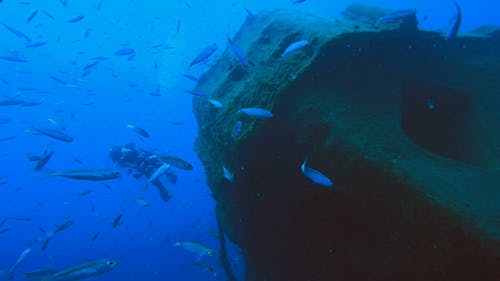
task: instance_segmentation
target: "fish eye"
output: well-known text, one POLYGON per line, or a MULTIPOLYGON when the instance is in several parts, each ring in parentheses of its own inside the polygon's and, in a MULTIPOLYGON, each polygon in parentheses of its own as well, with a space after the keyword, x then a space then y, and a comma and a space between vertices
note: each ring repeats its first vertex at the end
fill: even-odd
POLYGON ((113 171, 113 175, 120 175, 120 172, 118 171, 113 171))
POLYGON ((216 253, 215 255, 215 251, 208 251, 208 256, 213 257, 215 257, 216 253))
POLYGON ((109 265, 113 265, 114 263, 114 261, 112 260, 110 260, 106 263, 109 265))

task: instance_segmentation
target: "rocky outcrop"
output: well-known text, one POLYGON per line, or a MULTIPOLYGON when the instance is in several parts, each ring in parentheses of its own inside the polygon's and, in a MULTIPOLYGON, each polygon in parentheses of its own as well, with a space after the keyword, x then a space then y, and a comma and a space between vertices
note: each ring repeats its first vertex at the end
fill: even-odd
POLYGON ((447 41, 439 33, 419 31, 412 22, 379 26, 373 20, 387 12, 356 7, 346 11, 346 19, 330 20, 290 11, 273 11, 248 20, 233 40, 247 55, 251 64, 248 68, 240 64, 229 48, 201 79, 197 89, 222 102, 223 108, 217 108, 202 98, 194 98, 194 111, 200 127, 195 149, 206 168, 208 183, 217 202, 217 216, 227 236, 242 247, 247 263, 247 280, 498 280, 500 264, 500 132, 498 125, 500 101, 500 38, 495 35, 458 38, 447 41), (301 173, 300 165, 307 156, 310 165, 332 179, 335 187, 327 188, 313 183, 301 173), (245 107, 260 107, 274 112, 271 119, 252 118, 238 111, 245 107), (305 39, 310 44, 284 60, 280 55, 290 43, 305 39), (224 178, 223 166, 235 174, 233 183, 224 178), (240 133, 234 138, 233 129, 237 121, 243 122, 240 133))

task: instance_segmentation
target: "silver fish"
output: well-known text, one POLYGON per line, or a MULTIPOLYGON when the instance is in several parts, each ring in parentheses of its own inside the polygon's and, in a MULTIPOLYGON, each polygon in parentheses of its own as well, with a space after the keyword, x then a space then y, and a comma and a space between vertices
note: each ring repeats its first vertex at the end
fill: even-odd
POLYGON ((304 175, 312 181, 320 185, 327 187, 331 187, 333 186, 333 182, 326 176, 320 172, 314 169, 307 167, 307 158, 306 158, 301 166, 301 169, 304 175))
POLYGON ((178 157, 174 156, 161 155, 157 155, 157 157, 165 163, 166 163, 174 167, 185 170, 193 170, 193 166, 191 164, 184 160, 178 157))
POLYGON ((58 272, 48 276, 39 281, 73 281, 87 279, 91 277, 97 276, 110 271, 115 268, 118 263, 116 260, 110 259, 104 260, 99 260, 86 263, 69 268, 58 272))
POLYGON ((223 105, 220 101, 213 99, 207 99, 209 103, 210 103, 216 107, 218 108, 222 108, 223 106, 223 105))
POLYGON ((115 55, 118 56, 127 56, 131 55, 135 53, 135 49, 131 48, 122 48, 124 49, 120 49, 114 52, 115 55))
POLYGON ((4 23, 1 24, 9 31, 18 37, 23 39, 27 41, 27 42, 31 42, 32 41, 27 35, 20 31, 15 29, 12 27, 4 23))
POLYGON ((297 41, 289 45, 283 53, 281 58, 285 58, 291 54, 299 50, 305 46, 308 45, 309 42, 306 40, 299 40, 301 41, 297 41))
POLYGON ((36 163, 34 169, 36 171, 38 171, 42 169, 48 162, 51 158, 54 152, 52 151, 45 151, 44 153, 36 163))
POLYGON ((379 25, 383 23, 401 22, 416 16, 417 11, 414 9, 403 9, 405 10, 401 10, 390 13, 385 16, 379 17, 375 24, 375 25, 379 25))
POLYGON ((248 67, 249 63, 249 62, 243 51, 228 37, 227 39, 229 48, 230 48, 233 53, 237 58, 243 66, 248 67))
POLYGON ((222 166, 224 178, 231 182, 234 182, 234 174, 228 170, 225 166, 222 166))
POLYGON ((179 247, 181 247, 188 251, 196 254, 200 256, 205 256, 214 257, 217 255, 216 254, 215 250, 209 248, 200 243, 196 242, 184 241, 186 242, 179 241, 175 243, 174 242, 174 246, 179 247))
POLYGON ((52 176, 57 176, 64 177, 72 179, 82 180, 99 181, 115 179, 120 177, 121 173, 117 170, 105 169, 79 169, 75 170, 69 170, 57 172, 52 172, 48 174, 52 176))
POLYGON ((213 44, 204 48, 192 61, 189 65, 189 67, 191 67, 195 65, 205 61, 213 55, 217 49, 217 44, 213 44))
POLYGON ((272 112, 269 111, 261 108, 243 108, 239 110, 247 115, 252 117, 265 118, 272 118, 273 116, 272 112))
POLYGON ((25 278, 30 279, 41 279, 50 275, 57 273, 57 271, 52 269, 40 269, 28 272, 27 272, 23 274, 25 278))
POLYGON ((29 253, 31 252, 31 248, 27 248, 21 253, 17 260, 12 266, 5 274, 6 278, 9 280, 13 279, 12 278, 12 274, 17 267, 18 267, 20 263, 24 261, 29 253))
POLYGON ((63 132, 59 130, 48 128, 39 128, 33 127, 28 130, 53 138, 64 142, 72 142, 74 139, 70 136, 63 132))
POLYGON ((148 138, 150 137, 150 134, 144 129, 140 127, 133 125, 129 124, 128 123, 127 128, 129 128, 133 130, 143 137, 148 138))
POLYGON ((454 38, 457 36, 459 29, 461 25, 462 17, 461 8, 455 0, 454 3, 454 4, 456 8, 457 12, 456 16, 454 17, 452 26, 446 36, 446 40, 449 40, 454 38))

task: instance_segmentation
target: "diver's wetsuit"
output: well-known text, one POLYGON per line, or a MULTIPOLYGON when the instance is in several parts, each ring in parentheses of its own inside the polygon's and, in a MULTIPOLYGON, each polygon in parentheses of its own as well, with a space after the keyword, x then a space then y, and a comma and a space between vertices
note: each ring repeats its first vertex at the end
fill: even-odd
MULTIPOLYGON (((122 167, 130 168, 135 170, 134 177, 138 178, 143 175, 148 178, 164 163, 156 157, 155 154, 141 149, 136 149, 134 144, 126 144, 124 145, 116 145, 109 149, 109 154, 113 162, 122 167)), ((167 201, 172 197, 159 179, 155 179, 152 183, 158 191, 163 201, 167 201)), ((166 175, 170 182, 175 183, 176 177, 174 173, 167 172, 166 175)))

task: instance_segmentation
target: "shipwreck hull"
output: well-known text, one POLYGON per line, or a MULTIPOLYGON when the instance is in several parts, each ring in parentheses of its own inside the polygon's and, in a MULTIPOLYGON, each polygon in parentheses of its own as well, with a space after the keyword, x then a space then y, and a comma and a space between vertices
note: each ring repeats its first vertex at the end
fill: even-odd
POLYGON ((413 26, 375 29, 370 23, 344 20, 327 20, 289 11, 273 11, 246 22, 233 41, 247 54, 253 65, 245 69, 228 49, 201 79, 198 88, 224 104, 223 108, 217 109, 203 99, 194 98, 194 111, 200 128, 195 148, 206 169, 208 183, 217 202, 217 217, 227 235, 242 248, 247 264, 247 280, 498 280, 500 273, 500 134, 498 127, 500 103, 500 39, 496 37, 469 37, 446 41, 439 33, 419 31, 413 26), (310 165, 328 175, 335 184, 331 189, 314 184, 301 173, 300 166, 307 156, 310 165), (246 107, 261 107, 272 111, 275 117, 265 120, 248 117, 237 110, 246 107), (310 44, 284 60, 280 55, 290 43, 307 38, 310 44), (224 178, 223 166, 235 174, 233 183, 224 178), (233 127, 238 120, 243 124, 240 134, 233 137, 233 127))

